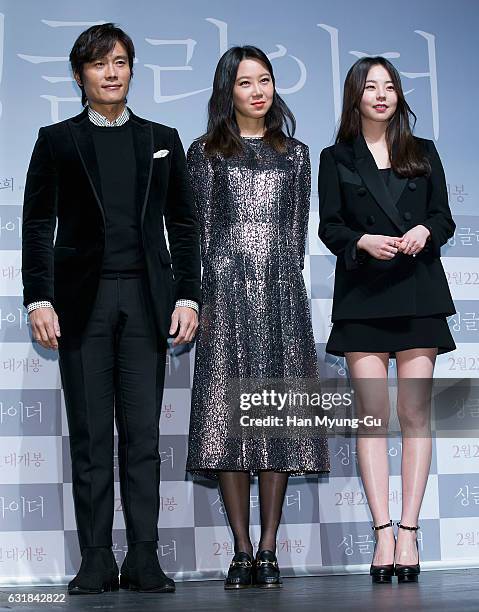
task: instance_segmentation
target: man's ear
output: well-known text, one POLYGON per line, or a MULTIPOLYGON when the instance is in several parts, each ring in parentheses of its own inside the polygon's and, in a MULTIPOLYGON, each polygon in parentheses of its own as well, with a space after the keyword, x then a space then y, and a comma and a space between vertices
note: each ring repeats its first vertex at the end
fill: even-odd
POLYGON ((75 80, 79 87, 83 87, 83 85, 80 74, 77 72, 75 72, 74 75, 75 80))

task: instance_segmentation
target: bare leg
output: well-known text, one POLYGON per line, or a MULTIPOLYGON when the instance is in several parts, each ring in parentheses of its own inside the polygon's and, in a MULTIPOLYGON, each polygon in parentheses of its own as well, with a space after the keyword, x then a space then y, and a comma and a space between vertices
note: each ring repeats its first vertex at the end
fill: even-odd
MULTIPOLYGON (((397 410, 402 433, 402 506, 401 523, 407 526, 416 526, 426 486, 431 463, 432 443, 430 432, 430 410, 432 377, 437 349, 411 349, 397 353, 398 387, 397 410)), ((398 533, 395 559, 398 564, 408 565, 417 563, 416 532, 400 529, 398 533)))
MULTIPOLYGON (((360 472, 368 502, 375 525, 381 525, 389 522, 389 471, 387 451, 387 432, 389 417, 389 398, 387 380, 389 353, 379 353, 373 354, 356 352, 346 353, 347 362, 351 377, 355 380, 356 404, 358 408, 358 417, 369 415, 382 420, 382 428, 373 430, 376 435, 362 435, 358 428, 357 445, 357 453, 360 472), (362 384, 360 379, 365 379, 362 384), (384 430, 384 436, 380 435, 384 430)), ((379 530, 375 532, 377 543, 375 555, 373 561, 373 565, 385 565, 393 563, 394 549, 394 534, 391 528, 379 530)))
POLYGON ((261 536, 258 548, 259 551, 266 550, 276 551, 276 538, 281 516, 283 503, 289 475, 288 473, 271 471, 259 471, 259 478, 260 509, 261 519, 261 536))
POLYGON ((233 532, 235 552, 245 552, 252 556, 253 550, 249 534, 250 494, 250 476, 249 472, 229 472, 223 471, 218 473, 221 494, 231 528, 233 532))

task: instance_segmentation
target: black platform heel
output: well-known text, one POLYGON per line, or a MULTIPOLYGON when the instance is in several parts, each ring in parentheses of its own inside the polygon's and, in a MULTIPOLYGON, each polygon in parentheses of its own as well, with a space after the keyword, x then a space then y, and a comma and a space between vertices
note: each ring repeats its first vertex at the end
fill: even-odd
MULTIPOLYGON (((418 576, 420 572, 419 555, 418 543, 416 538, 416 546, 418 557, 418 563, 414 565, 409 565, 395 564, 395 574, 398 578, 398 583, 414 582, 418 582, 418 576)), ((399 522, 395 524, 400 528, 411 531, 417 531, 419 528, 419 526, 412 527, 403 525, 399 522)))
MULTIPOLYGON (((392 583, 392 577, 394 574, 394 563, 391 564, 383 565, 375 565, 371 564, 370 569, 370 574, 372 578, 373 583, 392 583)), ((377 531, 389 527, 393 526, 392 519, 386 524, 372 527, 374 531, 377 531)), ((375 549, 376 551, 377 539, 376 541, 373 553, 373 558, 374 560, 375 549)))

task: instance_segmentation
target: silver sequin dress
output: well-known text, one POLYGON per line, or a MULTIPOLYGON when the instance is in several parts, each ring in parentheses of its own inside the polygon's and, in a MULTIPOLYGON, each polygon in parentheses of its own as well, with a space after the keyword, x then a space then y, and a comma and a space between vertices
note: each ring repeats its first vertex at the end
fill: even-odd
POLYGON ((279 153, 260 138, 248 137, 244 139, 246 154, 225 158, 219 155, 206 157, 203 142, 194 141, 187 156, 201 230, 201 243, 203 274, 203 299, 197 338, 191 412, 187 471, 214 478, 217 470, 256 472, 260 470, 286 471, 293 475, 330 471, 327 438, 272 439, 267 435, 254 439, 231 436, 229 430, 231 405, 227 394, 228 380, 239 379, 318 378, 317 359, 307 295, 302 273, 310 203, 311 172, 308 147, 296 139, 287 138, 287 152, 279 153))

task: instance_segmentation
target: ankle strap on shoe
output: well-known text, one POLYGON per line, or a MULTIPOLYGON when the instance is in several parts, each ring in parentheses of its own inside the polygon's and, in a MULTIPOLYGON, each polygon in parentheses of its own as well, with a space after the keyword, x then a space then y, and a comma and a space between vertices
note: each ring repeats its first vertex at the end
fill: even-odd
POLYGON ((417 526, 406 526, 404 525, 399 522, 397 522, 396 525, 400 528, 411 531, 416 531, 420 529, 419 525, 417 526))
POLYGON ((373 525, 372 528, 372 529, 376 531, 379 530, 383 529, 387 527, 389 527, 393 525, 392 520, 390 520, 389 523, 388 523, 378 526, 373 525))

